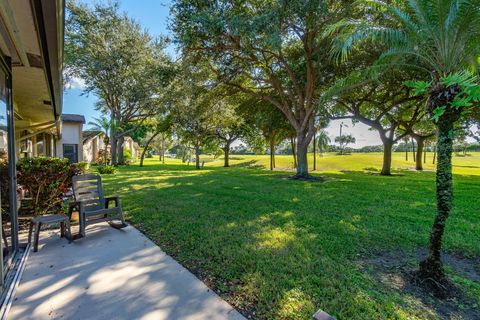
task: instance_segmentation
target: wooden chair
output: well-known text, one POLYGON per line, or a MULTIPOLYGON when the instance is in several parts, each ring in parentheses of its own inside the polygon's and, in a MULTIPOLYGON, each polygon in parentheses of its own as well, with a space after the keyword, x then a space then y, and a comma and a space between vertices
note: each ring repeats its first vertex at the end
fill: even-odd
POLYGON ((121 208, 119 196, 104 197, 101 179, 100 175, 86 174, 83 175, 78 175, 73 177, 73 191, 75 201, 70 205, 69 212, 70 217, 75 207, 78 209, 80 226, 80 237, 85 237, 85 230, 88 225, 100 222, 107 221, 113 227, 118 229, 128 226, 125 222, 122 209, 121 208), (114 207, 109 207, 109 203, 114 201, 115 205, 114 207), (115 220, 121 223, 114 223, 115 220))

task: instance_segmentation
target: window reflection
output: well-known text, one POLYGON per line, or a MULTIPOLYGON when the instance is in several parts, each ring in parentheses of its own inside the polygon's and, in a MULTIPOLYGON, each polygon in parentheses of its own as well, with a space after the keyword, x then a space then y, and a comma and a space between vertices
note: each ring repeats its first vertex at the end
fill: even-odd
POLYGON ((2 237, 2 248, 4 260, 8 259, 10 254, 12 253, 12 242, 11 219, 12 217, 10 213, 9 185, 8 156, 10 152, 8 144, 8 120, 7 116, 8 98, 8 94, 6 73, 0 68, 0 174, 1 202, 2 237))

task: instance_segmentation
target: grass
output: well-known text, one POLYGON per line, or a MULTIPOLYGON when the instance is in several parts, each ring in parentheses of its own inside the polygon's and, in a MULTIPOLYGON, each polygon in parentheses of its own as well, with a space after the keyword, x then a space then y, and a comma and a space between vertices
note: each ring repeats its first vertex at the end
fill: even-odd
MULTIPOLYGON (((434 171, 418 172, 411 170, 414 162, 405 162, 404 154, 394 154, 393 167, 403 176, 385 177, 371 174, 381 167, 381 154, 355 154, 346 156, 328 155, 318 160, 319 175, 326 179, 322 184, 288 180, 290 166, 292 156, 277 156, 277 171, 271 172, 262 168, 268 165, 268 156, 232 156, 232 168, 222 168, 222 159, 206 162, 204 170, 197 170, 175 159, 167 159, 166 165, 149 158, 143 168, 133 165, 121 168, 118 174, 104 176, 107 192, 120 194, 129 221, 145 233, 165 251, 196 274, 230 303, 246 314, 259 319, 309 319, 317 309, 322 309, 341 319, 436 319, 435 309, 411 295, 382 284, 363 262, 385 251, 399 251, 412 252, 427 245, 429 231, 435 211, 434 171)), ((480 153, 467 157, 454 157, 455 209, 447 224, 445 250, 476 257, 480 256, 480 211, 477 203, 480 190, 480 153)), ((479 304, 480 284, 448 269, 455 281, 479 304)), ((434 165, 426 164, 426 170, 432 170, 434 165)))

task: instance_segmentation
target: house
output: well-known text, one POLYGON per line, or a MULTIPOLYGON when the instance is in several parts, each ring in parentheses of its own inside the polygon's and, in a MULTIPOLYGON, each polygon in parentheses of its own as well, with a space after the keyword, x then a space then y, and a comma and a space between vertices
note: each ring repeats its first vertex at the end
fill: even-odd
POLYGON ((105 145, 104 138, 105 134, 101 131, 95 130, 88 130, 83 132, 83 160, 90 163, 97 162, 99 158, 101 153, 105 151, 105 145))
MULTIPOLYGON (((64 28, 64 2, 59 0, 5 0, 0 2, 0 159, 2 179, 8 183, 8 188, 0 190, 1 200, 1 221, 0 238, 2 242, 0 253, 0 299, 11 295, 12 285, 16 272, 21 265, 26 243, 20 243, 18 234, 19 226, 17 205, 16 162, 19 158, 35 155, 55 156, 56 144, 62 137, 62 71, 64 28)), ((4 317, 5 311, 2 306, 0 317, 4 317)))
POLYGON ((134 141, 131 137, 127 136, 124 139, 124 153, 125 151, 131 154, 131 159, 130 161, 134 162, 139 158, 140 154, 140 149, 141 149, 138 143, 134 141))
MULTIPOLYGON (((100 155, 105 149, 105 145, 104 138, 105 134, 101 131, 95 130, 88 130, 83 132, 83 160, 90 163, 95 162, 99 159, 100 155)), ((138 143, 134 141, 131 137, 125 135, 124 140, 124 153, 132 155, 130 161, 135 162, 140 155, 140 151, 141 149, 138 143)), ((111 147, 107 146, 108 153, 111 147)))
POLYGON ((85 124, 85 119, 83 115, 71 114, 62 114, 61 119, 62 126, 61 131, 62 132, 61 139, 57 140, 56 145, 56 156, 63 158, 67 158, 73 163, 84 161, 83 150, 83 124, 85 124))

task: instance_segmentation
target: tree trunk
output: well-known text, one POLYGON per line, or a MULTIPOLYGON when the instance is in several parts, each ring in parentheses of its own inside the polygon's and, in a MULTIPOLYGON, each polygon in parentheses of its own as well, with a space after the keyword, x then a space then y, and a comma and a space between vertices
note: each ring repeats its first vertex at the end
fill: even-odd
POLYGON ((149 145, 153 140, 160 132, 157 132, 148 139, 145 145, 141 155, 140 163, 140 167, 143 167, 144 158, 147 151, 149 145))
POLYGON ((118 157, 117 164, 119 164, 121 165, 125 164, 124 155, 124 140, 125 140, 124 136, 121 136, 118 140, 117 157, 118 157))
POLYGON ((425 139, 421 137, 420 137, 415 138, 415 139, 417 143, 417 147, 416 160, 415 159, 416 165, 416 170, 421 171, 423 170, 422 157, 423 157, 424 141, 425 139))
POLYGON ((200 148, 199 146, 195 146, 195 163, 196 169, 200 169, 200 148))
POLYGON ((438 124, 438 140, 437 144, 438 160, 436 175, 436 187, 437 211, 431 231, 430 236, 430 241, 428 257, 420 263, 420 273, 427 278, 440 279, 444 277, 443 265, 440 259, 442 242, 442 238, 444 233, 445 224, 452 207, 453 197, 452 170, 451 160, 453 149, 453 142, 450 133, 453 129, 454 121, 446 117, 441 117, 438 124))
POLYGON ((270 138, 270 169, 272 172, 275 166, 274 161, 274 159, 275 147, 274 138, 270 138))
POLYGON ((289 138, 291 139, 291 146, 293 158, 293 167, 296 168, 297 166, 296 152, 295 139, 294 137, 289 138))
POLYGON ((111 156, 111 164, 115 166, 117 166, 117 148, 118 144, 117 139, 115 136, 116 135, 112 133, 111 142, 110 140, 111 148, 110 152, 111 156))
POLYGON ((428 143, 425 143, 423 158, 423 163, 426 163, 427 153, 428 147, 428 143))
POLYGON ((413 155, 413 161, 417 161, 416 160, 415 146, 413 138, 411 138, 411 142, 413 155))
POLYGON ((405 146, 405 161, 408 161, 408 144, 406 141, 405 146))
POLYGON ((316 171, 316 134, 315 132, 313 139, 313 170, 316 171))
POLYGON ((308 161, 307 156, 308 146, 310 141, 307 140, 306 135, 302 132, 298 133, 297 131, 297 143, 296 147, 297 151, 297 163, 296 178, 307 178, 309 177, 308 166, 308 161))
POLYGON ((224 149, 223 147, 224 155, 224 167, 229 167, 229 158, 230 146, 230 142, 227 142, 225 145, 224 149))
POLYGON ((433 158, 432 164, 435 164, 436 162, 437 149, 437 145, 435 145, 434 148, 433 153, 434 151, 433 158))
POLYGON ((391 174, 392 153, 393 142, 389 139, 385 139, 381 142, 383 142, 383 146, 384 150, 383 155, 383 161, 382 170, 380 174, 386 176, 392 175, 391 174))
POLYGON ((103 139, 104 145, 104 164, 107 165, 108 157, 108 151, 109 139, 106 133, 105 134, 105 138, 103 139))

